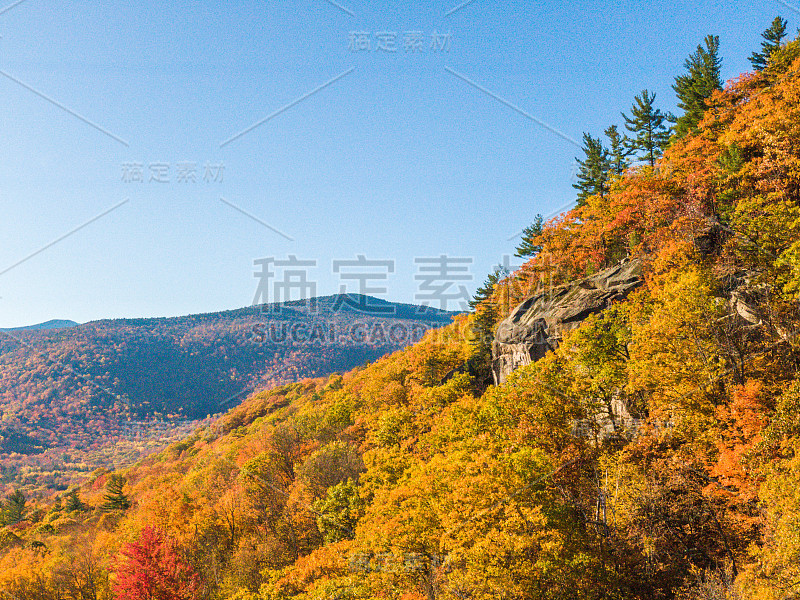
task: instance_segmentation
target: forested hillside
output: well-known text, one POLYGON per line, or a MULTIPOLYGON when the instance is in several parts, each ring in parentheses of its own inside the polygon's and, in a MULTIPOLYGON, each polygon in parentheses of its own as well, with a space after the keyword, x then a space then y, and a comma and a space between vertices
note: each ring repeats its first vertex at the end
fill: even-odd
POLYGON ((518 251, 528 260, 517 274, 492 273, 474 301, 475 310, 409 347, 342 375, 310 379, 257 394, 193 435, 123 472, 96 471, 87 483, 55 498, 32 502, 16 492, 4 502, 0 589, 16 600, 61 598, 364 599, 787 599, 800 595, 800 161, 800 41, 780 44, 787 25, 777 19, 752 61, 756 70, 720 87, 718 40, 710 36, 690 59, 675 85, 683 112, 671 122, 654 107, 652 94, 642 91, 629 112, 625 137, 610 127, 607 143, 588 134, 577 207, 547 222, 534 221, 518 251), (591 277, 634 262, 641 283, 605 305, 564 317, 557 336, 551 322, 537 323, 545 338, 517 338, 550 349, 514 358, 513 370, 496 383, 500 325, 527 298, 599 297, 608 278, 591 277))
POLYGON ((225 312, 164 319, 128 319, 99 321, 65 329, 0 331, 0 462, 6 482, 15 481, 32 487, 62 485, 70 481, 58 471, 90 471, 99 466, 129 464, 144 452, 184 436, 207 417, 228 410, 255 391, 307 377, 345 371, 416 341, 429 329, 450 322, 452 314, 426 307, 392 304, 371 297, 368 305, 384 308, 380 313, 360 311, 366 297, 320 297, 314 304, 303 302, 258 306, 225 312))

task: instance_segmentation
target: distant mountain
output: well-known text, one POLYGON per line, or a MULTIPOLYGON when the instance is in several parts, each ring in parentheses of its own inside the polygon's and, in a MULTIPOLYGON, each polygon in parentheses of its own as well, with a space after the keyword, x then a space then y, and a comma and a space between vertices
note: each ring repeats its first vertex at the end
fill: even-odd
POLYGON ((77 322, 69 320, 51 320, 46 322, 34 325, 11 328, 0 329, 0 331, 13 332, 31 330, 41 330, 62 329, 74 327, 80 325, 77 322))
POLYGON ((139 458, 123 440, 152 443, 171 432, 161 423, 149 434, 156 420, 181 425, 200 420, 233 407, 254 391, 306 378, 345 371, 401 348, 421 338, 426 331, 449 323, 454 314, 430 308, 391 303, 367 296, 339 295, 300 301, 182 317, 103 320, 59 328, 23 328, 0 332, 0 457, 14 453, 28 457, 22 463, 60 470, 63 459, 93 468, 102 455, 104 464, 115 461, 111 449, 124 446, 130 459, 139 458))

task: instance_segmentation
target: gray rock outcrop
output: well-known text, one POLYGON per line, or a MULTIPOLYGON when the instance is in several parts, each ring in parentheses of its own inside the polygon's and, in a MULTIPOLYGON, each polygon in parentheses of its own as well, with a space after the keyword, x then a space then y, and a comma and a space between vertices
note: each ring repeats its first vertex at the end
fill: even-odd
POLYGON ((511 372, 543 357, 547 351, 556 348, 566 332, 576 328, 589 316, 608 307, 612 302, 622 300, 633 290, 643 283, 641 261, 631 260, 604 270, 584 279, 557 286, 534 295, 523 302, 498 326, 493 343, 493 376, 496 384, 502 384, 511 372))

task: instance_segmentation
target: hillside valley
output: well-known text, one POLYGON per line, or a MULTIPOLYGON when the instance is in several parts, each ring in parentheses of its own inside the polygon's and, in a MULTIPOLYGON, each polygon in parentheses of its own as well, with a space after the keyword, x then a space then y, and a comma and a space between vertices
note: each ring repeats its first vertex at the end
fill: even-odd
POLYGON ((418 340, 428 329, 449 323, 453 315, 432 308, 398 304, 354 295, 326 297, 276 305, 264 305, 224 312, 173 318, 104 320, 66 327, 0 330, 0 410, 1 418, 0 463, 6 482, 53 486, 65 485, 69 477, 57 474, 75 469, 85 473, 99 466, 128 465, 144 453, 185 435, 201 421, 232 408, 252 392, 304 378, 349 370, 418 340), (379 312, 368 312, 359 307, 380 308, 379 312))

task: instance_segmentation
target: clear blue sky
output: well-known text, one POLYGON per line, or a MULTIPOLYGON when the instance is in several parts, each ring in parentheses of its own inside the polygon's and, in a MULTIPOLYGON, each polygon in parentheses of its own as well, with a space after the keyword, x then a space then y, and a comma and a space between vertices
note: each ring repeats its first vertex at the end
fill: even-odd
POLYGON ((220 2, 68 2, 61 0, 7 0, 0 12, 0 272, 0 327, 20 326, 59 317, 83 321, 113 317, 168 316, 249 306, 256 292, 253 260, 265 257, 315 259, 319 267, 307 272, 320 294, 336 293, 341 282, 330 261, 357 256, 397 261, 383 298, 413 303, 418 290, 416 258, 442 255, 473 258, 471 291, 516 243, 512 237, 539 213, 549 214, 573 200, 574 145, 584 130, 596 135, 619 118, 642 88, 656 91, 662 109, 675 109, 671 84, 685 59, 708 32, 721 36, 726 79, 748 70, 747 56, 759 46, 760 34, 777 14, 788 18, 793 33, 800 22, 797 4, 763 0, 532 2, 477 0, 448 15, 461 1, 415 1, 303 0, 220 2), (422 33, 423 52, 405 52, 406 32, 422 33), (16 263, 115 206, 112 211, 11 269, 16 263), (396 32, 397 53, 377 49, 383 32, 396 32), (352 32, 369 33, 370 51, 349 47, 352 32), (179 179, 181 163, 195 163, 194 182, 179 179), (160 162, 168 165, 168 183, 150 181, 160 162), (222 146, 228 139, 272 115, 258 127, 222 146), (123 180, 135 176, 134 162, 142 165, 142 182, 123 180), (205 171, 206 164, 225 166, 221 173, 205 171), (434 31, 444 48, 430 48, 434 31))

